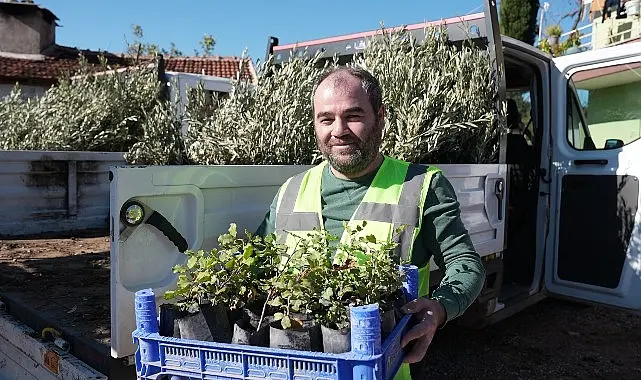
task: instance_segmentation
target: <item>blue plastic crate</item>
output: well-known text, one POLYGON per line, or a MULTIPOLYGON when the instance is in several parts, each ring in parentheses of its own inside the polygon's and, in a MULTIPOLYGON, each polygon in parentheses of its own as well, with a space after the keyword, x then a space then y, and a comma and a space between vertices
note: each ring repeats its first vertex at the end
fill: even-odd
MULTIPOLYGON (((368 305, 351 309, 351 352, 337 354, 281 349, 200 341, 160 336, 154 292, 150 288, 136 292, 135 305, 137 328, 132 334, 134 341, 138 346, 135 356, 137 374, 139 379, 181 378, 186 379, 264 379, 287 380, 343 380, 352 379, 367 380, 372 379, 383 380, 392 379, 402 363, 403 353, 399 343, 408 326, 411 315, 404 316, 383 343, 381 339, 378 305, 368 305)), ((406 294, 409 300, 417 298, 418 269, 414 266, 404 266, 408 281, 404 285, 406 294)))

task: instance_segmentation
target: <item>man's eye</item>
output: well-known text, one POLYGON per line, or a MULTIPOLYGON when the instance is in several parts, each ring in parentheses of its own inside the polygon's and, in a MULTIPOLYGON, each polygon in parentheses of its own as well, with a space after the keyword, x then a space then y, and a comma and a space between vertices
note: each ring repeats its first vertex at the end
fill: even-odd
POLYGON ((332 123, 333 121, 332 119, 324 118, 322 119, 320 119, 319 122, 324 125, 327 125, 332 123))
POLYGON ((347 118, 348 121, 358 121, 362 119, 361 115, 348 115, 347 118))

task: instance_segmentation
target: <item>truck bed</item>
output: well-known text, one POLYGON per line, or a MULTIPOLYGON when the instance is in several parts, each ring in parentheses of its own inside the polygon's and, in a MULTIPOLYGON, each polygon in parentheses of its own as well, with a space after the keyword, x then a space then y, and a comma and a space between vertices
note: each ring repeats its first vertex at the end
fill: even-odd
POLYGON ((71 236, 39 236, 0 240, 0 298, 6 305, 9 312, 39 332, 45 327, 52 327, 61 332, 64 338, 71 343, 71 352, 80 358, 88 354, 98 362, 108 362, 110 343, 110 298, 109 281, 110 271, 109 242, 106 231, 85 231, 71 236))

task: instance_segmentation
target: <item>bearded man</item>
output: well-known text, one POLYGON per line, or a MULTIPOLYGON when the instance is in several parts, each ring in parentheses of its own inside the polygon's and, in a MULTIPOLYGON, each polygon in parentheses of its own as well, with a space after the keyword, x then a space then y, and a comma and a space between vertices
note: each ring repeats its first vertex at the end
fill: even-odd
POLYGON ((414 314, 413 325, 402 338, 401 344, 405 349, 404 363, 396 378, 410 379, 409 363, 416 363, 422 360, 437 330, 451 320, 461 315, 478 296, 484 285, 485 269, 460 218, 460 209, 453 186, 437 168, 409 163, 383 155, 380 151, 386 112, 379 81, 366 70, 355 67, 335 67, 324 72, 317 81, 313 93, 314 128, 318 147, 324 158, 322 163, 286 181, 280 189, 257 233, 263 236, 272 232, 283 235, 284 231, 303 232, 322 228, 335 236, 344 236, 344 221, 350 225, 358 225, 367 220, 364 234, 373 234, 379 241, 394 238, 398 244, 395 254, 419 267, 419 298, 404 305, 403 312, 414 314), (430 294, 429 286, 430 258, 444 271, 443 279, 430 294), (393 232, 401 225, 408 226, 399 235, 393 232))

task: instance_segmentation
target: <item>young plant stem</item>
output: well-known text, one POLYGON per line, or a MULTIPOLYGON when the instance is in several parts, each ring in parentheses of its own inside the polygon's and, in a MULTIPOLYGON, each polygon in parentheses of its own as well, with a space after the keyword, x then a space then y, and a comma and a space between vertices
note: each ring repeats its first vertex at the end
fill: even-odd
MULTIPOLYGON (((262 310, 260 319, 257 327, 257 331, 259 331, 265 316, 266 308, 272 296, 273 296, 274 288, 273 285, 270 289, 262 310)), ((282 271, 277 275, 276 281, 278 281, 284 273, 285 273, 290 261, 296 254, 296 250, 302 238, 294 234, 291 235, 295 236, 300 238, 295 245, 293 254, 288 257, 286 261, 282 271)), ((286 233, 290 233, 289 231, 285 231, 286 233)))

